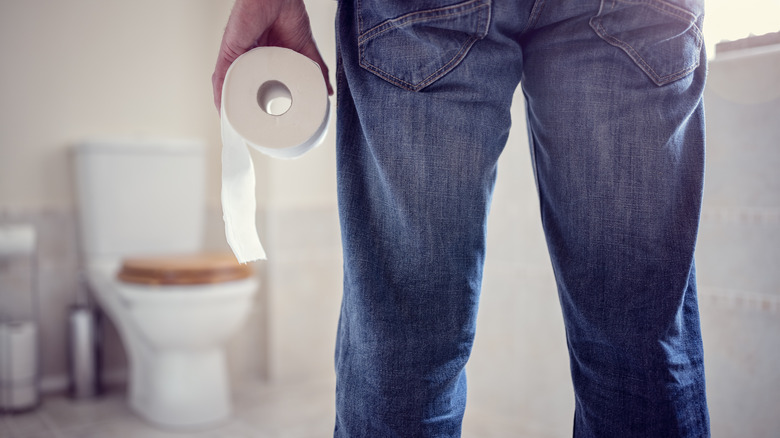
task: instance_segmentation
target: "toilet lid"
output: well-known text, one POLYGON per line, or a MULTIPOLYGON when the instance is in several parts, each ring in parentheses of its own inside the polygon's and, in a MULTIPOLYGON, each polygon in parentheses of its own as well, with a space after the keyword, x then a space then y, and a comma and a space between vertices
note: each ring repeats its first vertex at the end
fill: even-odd
POLYGON ((155 285, 211 284, 244 279, 252 276, 252 269, 247 265, 239 264, 231 254, 195 254, 191 255, 162 256, 129 258, 125 259, 118 275, 118 279, 123 282, 140 284, 155 285))

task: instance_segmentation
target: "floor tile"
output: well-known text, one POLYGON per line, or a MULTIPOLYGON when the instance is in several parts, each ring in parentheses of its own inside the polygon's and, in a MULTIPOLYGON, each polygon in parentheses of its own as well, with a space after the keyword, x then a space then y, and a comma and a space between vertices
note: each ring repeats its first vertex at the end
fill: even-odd
POLYGON ((63 394, 47 397, 41 411, 43 415, 60 429, 64 429, 76 426, 81 426, 104 422, 109 419, 133 415, 126 403, 124 391, 114 389, 97 397, 89 399, 73 399, 63 394))
POLYGON ((10 427, 7 423, 6 420, 5 415, 0 414, 0 436, 4 437, 11 436, 11 432, 10 427))
POLYGON ((56 438, 55 432, 52 426, 41 413, 39 409, 31 412, 15 414, 8 414, 3 417, 5 428, 3 437, 18 438, 56 438))
POLYGON ((568 435, 556 435, 548 430, 545 424, 540 424, 535 427, 523 421, 518 417, 508 417, 492 411, 473 407, 468 407, 464 419, 462 433, 462 438, 555 438, 564 437, 568 435))
MULTIPOLYGON (((293 385, 278 386, 255 382, 246 383, 234 393, 235 404, 232 419, 219 426, 199 431, 180 431, 166 430, 150 424, 136 415, 127 407, 123 390, 113 390, 93 400, 73 400, 64 395, 46 395, 40 409, 26 414, 0 417, 0 437, 5 438, 291 438, 320 438, 332 436, 335 416, 334 397, 334 383, 332 379, 293 385)), ((471 405, 467 411, 463 429, 463 438, 556 438, 529 423, 522 423, 521 417, 507 416, 493 409, 486 409, 471 405)))
POLYGON ((242 392, 239 405, 236 407, 235 418, 259 433, 266 433, 275 437, 293 438, 300 437, 319 437, 332 435, 335 415, 333 382, 328 381, 301 385, 295 385, 282 387, 250 388, 242 392))

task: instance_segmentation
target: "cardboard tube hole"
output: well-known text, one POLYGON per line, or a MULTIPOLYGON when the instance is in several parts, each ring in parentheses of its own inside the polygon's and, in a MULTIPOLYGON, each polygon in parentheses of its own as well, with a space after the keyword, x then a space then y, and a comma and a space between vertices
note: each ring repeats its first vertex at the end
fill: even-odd
POLYGON ((278 116, 282 115, 288 111, 292 105, 292 96, 290 90, 281 82, 275 80, 271 80, 262 84, 257 91, 257 101, 259 106, 269 115, 278 116))

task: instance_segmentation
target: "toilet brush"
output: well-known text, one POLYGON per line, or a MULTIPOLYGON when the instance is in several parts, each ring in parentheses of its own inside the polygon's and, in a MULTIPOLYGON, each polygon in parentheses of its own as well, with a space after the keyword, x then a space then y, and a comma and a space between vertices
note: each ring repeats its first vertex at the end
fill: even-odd
POLYGON ((82 274, 81 279, 75 302, 69 309, 68 324, 69 393, 72 398, 80 399, 96 397, 100 392, 100 342, 98 317, 88 297, 86 283, 82 274))

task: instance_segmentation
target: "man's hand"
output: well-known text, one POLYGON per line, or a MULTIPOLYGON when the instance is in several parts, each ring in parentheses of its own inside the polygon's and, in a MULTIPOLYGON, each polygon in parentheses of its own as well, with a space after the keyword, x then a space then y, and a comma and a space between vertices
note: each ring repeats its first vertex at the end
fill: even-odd
POLYGON ((237 0, 231 12, 221 45, 212 80, 215 106, 220 109, 223 82, 228 69, 234 60, 244 53, 258 46, 276 46, 288 48, 305 55, 319 64, 326 82, 329 94, 333 94, 328 75, 328 69, 318 50, 312 35, 309 19, 302 0, 237 0))

